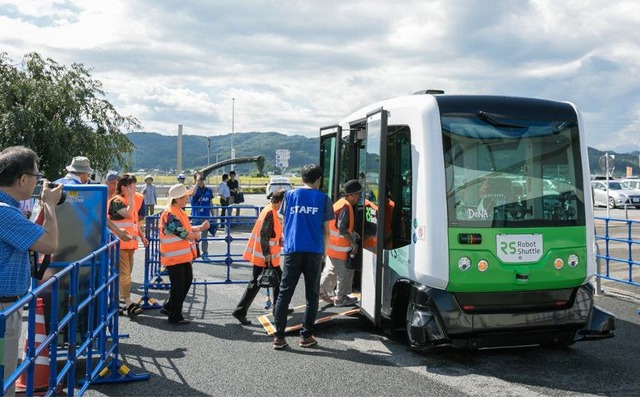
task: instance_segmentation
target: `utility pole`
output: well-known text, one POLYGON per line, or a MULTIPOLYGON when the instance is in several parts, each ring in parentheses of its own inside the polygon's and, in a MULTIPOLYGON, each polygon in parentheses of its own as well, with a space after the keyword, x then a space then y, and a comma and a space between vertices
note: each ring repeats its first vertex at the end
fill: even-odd
POLYGON ((208 160, 207 165, 211 165, 210 158, 211 139, 210 137, 209 137, 207 137, 207 141, 208 155, 208 160))

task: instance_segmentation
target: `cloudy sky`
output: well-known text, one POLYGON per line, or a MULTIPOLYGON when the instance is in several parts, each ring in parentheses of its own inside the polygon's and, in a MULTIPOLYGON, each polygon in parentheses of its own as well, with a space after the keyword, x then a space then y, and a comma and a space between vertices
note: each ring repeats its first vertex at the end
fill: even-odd
POLYGON ((173 136, 181 123, 185 134, 217 135, 231 132, 233 114, 235 132, 268 131, 315 136, 319 127, 333 124, 351 112, 374 101, 435 87, 452 94, 493 94, 537 97, 574 102, 583 113, 589 147, 627 151, 640 147, 640 2, 636 0, 367 0, 287 0, 275 1, 253 0, 170 1, 154 0, 0 0, 0 52, 6 52, 16 64, 27 53, 35 51, 62 64, 83 63, 104 86, 108 97, 122 115, 132 115, 141 122, 145 130, 173 136))

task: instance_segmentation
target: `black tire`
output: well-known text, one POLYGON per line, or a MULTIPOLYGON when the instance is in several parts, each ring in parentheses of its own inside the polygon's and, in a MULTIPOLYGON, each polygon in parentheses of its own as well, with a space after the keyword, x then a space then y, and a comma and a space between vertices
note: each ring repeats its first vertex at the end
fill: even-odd
POLYGON ((610 209, 614 209, 616 208, 615 204, 615 200, 611 197, 608 198, 607 207, 610 209))

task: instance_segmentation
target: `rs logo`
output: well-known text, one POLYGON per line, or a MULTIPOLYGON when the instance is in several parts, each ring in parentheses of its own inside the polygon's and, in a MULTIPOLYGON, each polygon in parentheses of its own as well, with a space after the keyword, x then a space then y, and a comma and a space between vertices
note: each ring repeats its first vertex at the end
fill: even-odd
POLYGON ((501 242, 501 249, 504 254, 515 254, 516 252, 516 245, 515 241, 511 241, 513 242, 501 242))

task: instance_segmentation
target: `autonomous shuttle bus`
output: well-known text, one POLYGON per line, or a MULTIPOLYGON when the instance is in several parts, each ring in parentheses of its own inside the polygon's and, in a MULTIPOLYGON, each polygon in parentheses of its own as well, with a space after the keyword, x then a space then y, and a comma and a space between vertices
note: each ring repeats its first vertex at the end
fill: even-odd
POLYGON ((595 241, 587 154, 579 112, 570 103, 515 97, 446 95, 441 91, 429 90, 376 103, 352 114, 336 125, 320 128, 320 160, 324 173, 322 189, 335 201, 340 195, 341 185, 351 179, 360 179, 364 186, 361 204, 357 206, 356 221, 364 246, 355 264, 360 270, 361 313, 390 332, 406 332, 410 346, 417 351, 436 347, 477 348, 541 344, 568 346, 579 340, 613 337, 615 317, 594 305, 594 289, 589 282, 595 272, 595 241))

